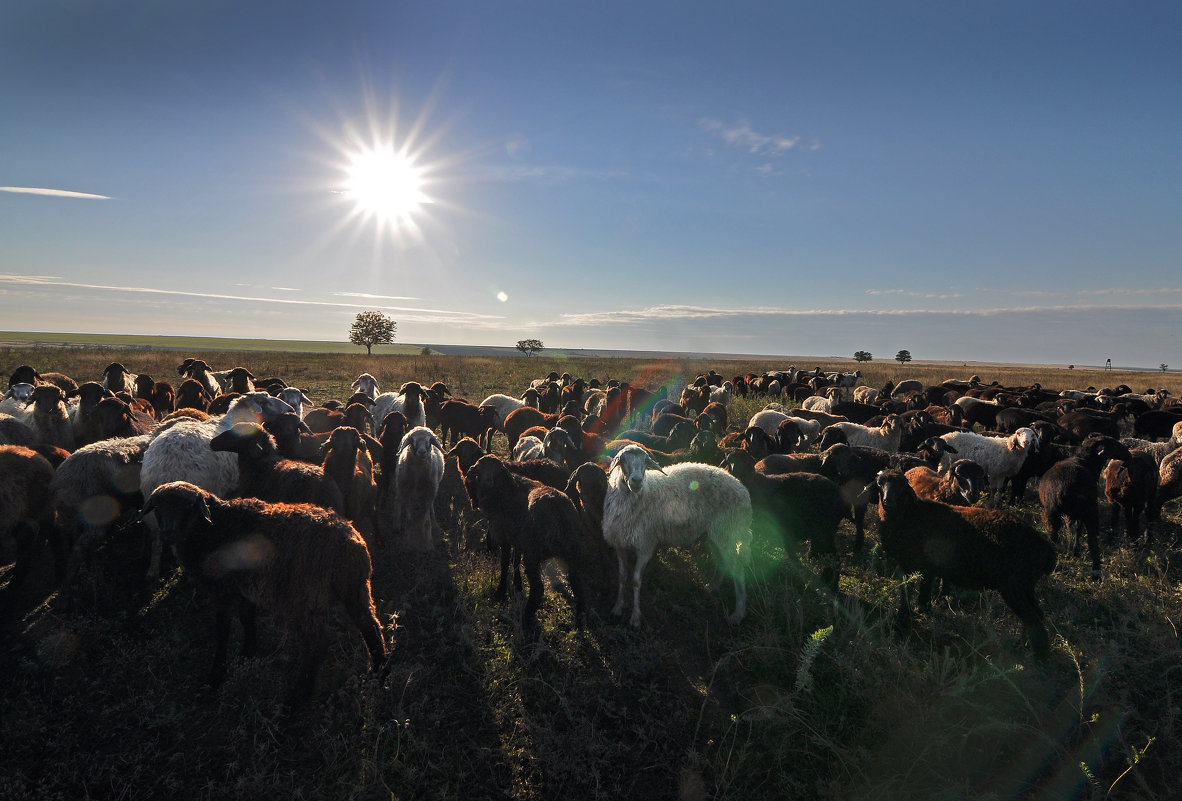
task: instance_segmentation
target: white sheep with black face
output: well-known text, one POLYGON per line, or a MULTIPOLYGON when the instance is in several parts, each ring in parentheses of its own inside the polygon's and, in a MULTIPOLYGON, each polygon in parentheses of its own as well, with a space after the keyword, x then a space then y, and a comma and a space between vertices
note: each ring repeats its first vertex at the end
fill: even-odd
POLYGON ((603 517, 604 540, 616 550, 618 566, 618 593, 613 615, 623 614, 629 571, 629 555, 634 555, 632 627, 639 627, 641 618, 639 600, 642 572, 659 546, 690 544, 705 537, 709 537, 720 570, 726 571, 734 581, 735 608, 729 620, 736 624, 746 615, 745 569, 750 549, 752 508, 748 491, 741 482, 721 468, 692 462, 677 464, 661 469, 641 446, 629 445, 618 452, 611 461, 603 517))

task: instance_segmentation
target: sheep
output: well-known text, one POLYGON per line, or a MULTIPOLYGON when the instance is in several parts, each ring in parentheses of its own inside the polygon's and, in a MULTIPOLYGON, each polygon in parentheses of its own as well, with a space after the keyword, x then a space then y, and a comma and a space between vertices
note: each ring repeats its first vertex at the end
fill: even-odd
POLYGON ((984 490, 988 480, 984 470, 976 463, 968 459, 957 459, 945 473, 939 474, 929 466, 918 466, 907 470, 905 474, 908 481, 917 496, 929 500, 957 506, 972 506, 984 490))
POLYGON ((593 558, 594 548, 605 549, 601 540, 596 544, 585 528, 571 500, 563 491, 513 473, 496 455, 485 455, 468 469, 464 481, 473 507, 489 516, 494 541, 500 549, 501 565, 500 580, 494 597, 503 598, 507 595, 507 576, 512 550, 520 555, 529 585, 529 593, 522 612, 522 626, 533 624, 544 593, 540 567, 545 560, 556 558, 564 562, 575 603, 575 625, 581 629, 586 621, 587 589, 585 585, 584 563, 593 558))
POLYGON ((852 397, 855 402, 866 404, 873 404, 878 398, 880 394, 880 390, 863 385, 853 387, 853 393, 852 397))
POLYGON ((378 426, 390 411, 400 411, 406 417, 408 425, 412 427, 425 426, 426 418, 424 403, 429 397, 428 393, 416 382, 411 381, 403 384, 397 393, 388 392, 380 395, 374 400, 372 411, 373 419, 378 426))
POLYGON ((304 413, 303 406, 306 404, 310 406, 315 404, 301 389, 294 387, 283 387, 275 396, 288 404, 302 420, 304 413))
POLYGON ((373 401, 379 396, 379 387, 378 380, 372 375, 368 373, 362 373, 351 385, 352 390, 368 395, 373 401))
MULTIPOLYGON (((991 437, 971 432, 950 432, 940 437, 961 458, 970 459, 982 466, 989 477, 989 487, 994 496, 990 499, 994 504, 1001 503, 1000 493, 1006 479, 1018 474, 1029 454, 1036 452, 1039 446, 1039 440, 1035 431, 1029 428, 1021 428, 1009 437, 991 437)), ((949 468, 953 460, 953 453, 945 454, 942 460, 943 469, 949 468)))
POLYGON ((502 431, 506 419, 511 412, 526 406, 538 409, 538 394, 536 390, 527 390, 520 399, 502 394, 494 394, 487 397, 477 405, 482 408, 489 407, 495 409, 495 417, 494 428, 502 431))
POLYGON ((292 625, 300 640, 300 661, 287 700, 295 702, 305 699, 313 690, 317 671, 327 649, 327 623, 332 606, 339 603, 365 640, 373 671, 383 678, 387 665, 387 651, 371 592, 372 561, 363 539, 349 523, 334 513, 309 504, 271 504, 253 499, 223 500, 187 482, 177 481, 160 486, 147 500, 143 513, 155 516, 162 540, 175 548, 185 569, 216 602, 214 658, 208 682, 217 687, 225 677, 231 609, 238 608, 243 625, 243 653, 251 657, 256 650, 255 607, 263 608, 292 625))
POLYGON ((92 418, 95 434, 93 441, 97 441, 116 437, 132 437, 150 433, 157 427, 158 423, 152 415, 135 410, 119 398, 111 397, 100 400, 93 413, 92 418))
POLYGON ((105 440, 80 447, 59 465, 50 483, 50 504, 54 516, 55 554, 58 560, 62 592, 68 588, 81 565, 95 548, 106 540, 111 528, 124 513, 141 505, 143 497, 140 491, 142 462, 149 444, 149 435, 105 440))
POLYGON ((415 426, 407 431, 399 447, 397 467, 395 473, 396 491, 394 507, 394 527, 407 546, 416 550, 425 551, 433 548, 434 502, 444 471, 443 445, 433 431, 425 426, 415 426))
POLYGON ((1167 502, 1182 496, 1182 447, 1166 455, 1159 466, 1159 484, 1152 517, 1154 519, 1160 516, 1160 508, 1167 502))
POLYGON ((137 382, 138 376, 132 373, 121 363, 113 362, 102 371, 102 387, 113 392, 126 391, 134 393, 137 391, 137 382))
POLYGON ((208 409, 209 402, 216 394, 210 393, 201 382, 192 378, 187 378, 176 391, 175 404, 175 409, 191 408, 203 411, 208 409))
POLYGON ((399 412, 390 412, 382 423, 379 433, 379 443, 381 451, 378 461, 380 479, 376 504, 376 510, 380 515, 387 513, 393 508, 397 490, 395 480, 400 447, 408 427, 404 416, 399 412))
POLYGON ((1141 415, 1134 421, 1133 436, 1145 439, 1166 439, 1171 438, 1178 423, 1182 422, 1182 413, 1165 409, 1148 411, 1141 415))
POLYGON ((35 386, 50 384, 57 386, 65 393, 77 388, 77 383, 71 378, 61 373, 53 372, 40 373, 28 365, 21 365, 14 370, 9 379, 9 388, 16 384, 23 383, 31 384, 35 386))
POLYGON ((225 391, 243 394, 256 391, 256 387, 254 383, 255 376, 245 367, 237 366, 228 371, 222 384, 225 391))
POLYGON ((922 381, 911 379, 901 381, 894 385, 888 392, 884 385, 883 392, 893 398, 898 398, 906 395, 911 392, 923 392, 924 388, 922 381))
POLYGON ((837 440, 829 441, 839 431, 847 444, 868 446, 891 452, 897 452, 904 432, 904 423, 898 415, 888 415, 880 426, 874 428, 851 422, 837 423, 826 428, 823 432, 820 445, 823 450, 837 440))
POLYGON ((176 399, 176 390, 167 382, 155 382, 149 374, 138 374, 136 378, 137 397, 147 400, 151 404, 153 411, 153 416, 159 421, 175 409, 176 399))
POLYGON ((36 444, 31 429, 24 422, 8 415, 0 414, 0 444, 11 445, 32 446, 36 444))
POLYGON ((1092 566, 1092 580, 1101 580, 1101 557, 1099 539, 1099 514, 1096 484, 1102 469, 1109 459, 1131 459, 1131 454, 1119 441, 1103 436, 1093 436, 1085 440, 1074 456, 1054 464, 1041 478, 1039 484, 1039 496, 1043 511, 1043 519, 1053 541, 1057 541, 1064 515, 1085 529, 1092 566))
POLYGON ((0 593, 0 609, 7 605, 7 601, 20 588, 32 565, 37 547, 47 535, 52 524, 50 509, 50 486, 55 469, 44 456, 29 448, 12 445, 0 445, 0 551, 12 553, 14 565, 10 573, 8 583, 0 593))
POLYGON ((460 466, 462 462, 467 469, 486 453, 472 437, 464 437, 444 454, 444 471, 436 493, 435 510, 436 520, 442 524, 456 520, 461 534, 466 533, 474 514, 472 506, 463 483, 463 472, 460 466))
POLYGON ((459 399, 446 400, 441 406, 439 414, 440 440, 447 444, 449 432, 453 447, 463 436, 472 436, 485 448, 489 447, 489 440, 496 425, 497 412, 494 406, 476 406, 459 399))
POLYGON ((836 593, 840 569, 836 545, 836 534, 839 522, 850 514, 837 483, 823 476, 810 473, 795 473, 771 476, 760 473, 755 470, 756 461, 751 455, 742 451, 732 451, 723 457, 723 467, 742 482, 750 494, 753 511, 753 534, 761 534, 769 547, 810 542, 812 555, 822 563, 822 581, 831 592, 836 593))
POLYGON ((966 396, 957 399, 953 404, 961 409, 965 425, 969 430, 973 429, 974 424, 978 424, 988 431, 997 428, 997 416, 1003 407, 999 403, 966 396))
MULTIPOLYGON (((947 505, 918 497, 905 476, 897 471, 883 471, 866 489, 866 494, 878 499, 879 529, 884 552, 898 562, 903 571, 923 573, 919 605, 927 606, 935 578, 969 589, 996 589, 1025 627, 1034 654, 1041 659, 1049 653, 1049 639, 1035 591, 1037 580, 1053 571, 1058 559, 1054 547, 1036 530, 1016 516, 1003 511, 947 505)), ((909 622, 911 607, 904 585, 899 613, 900 623, 909 622)))
POLYGON ((177 368, 178 375, 197 381, 203 389, 206 396, 211 399, 224 391, 220 378, 215 375, 210 367, 204 360, 187 358, 177 368))
POLYGON ((270 502, 312 503, 343 514, 345 510, 344 498, 340 489, 321 467, 280 457, 274 438, 261 426, 255 423, 242 422, 212 438, 210 445, 212 451, 236 453, 238 457, 239 481, 235 495, 239 497, 251 497, 270 502))
POLYGON ((1154 514, 1158 484, 1158 467, 1152 455, 1134 449, 1129 460, 1114 459, 1105 466, 1102 476, 1104 483, 1104 494, 1110 505, 1110 525, 1114 539, 1120 514, 1123 507, 1128 539, 1133 542, 1139 537, 1140 517, 1147 513, 1146 544, 1152 546, 1152 531, 1149 526, 1154 514))
POLYGON ((27 406, 32 402, 34 385, 27 383, 20 383, 11 387, 6 391, 0 404, 0 414, 6 414, 23 422, 30 414, 27 406))
POLYGON ((765 409, 752 416, 747 426, 758 426, 770 435, 774 437, 778 436, 780 423, 785 420, 792 420, 797 424, 800 436, 797 447, 802 450, 806 449, 820 437, 823 427, 820 423, 792 415, 776 409, 765 409))
POLYGON ((750 548, 750 531, 752 515, 750 494, 740 481, 718 467, 686 462, 662 470, 640 446, 629 445, 614 456, 609 466, 609 485, 603 515, 604 539, 616 550, 618 567, 617 599, 611 614, 618 616, 623 613, 628 575, 628 554, 634 554, 632 627, 640 627, 639 597, 643 570, 659 545, 687 545, 708 535, 721 568, 730 573, 735 589, 735 607, 730 617, 732 624, 740 623, 746 612, 745 568, 750 548), (651 476, 646 472, 649 466, 656 468, 651 476))
POLYGON ((48 444, 70 450, 74 450, 76 444, 73 429, 70 422, 65 402, 65 394, 59 386, 48 384, 34 387, 33 396, 33 411, 27 423, 36 442, 48 444))
POLYGON ((373 461, 364 444, 361 432, 349 425, 333 429, 326 443, 322 465, 324 474, 338 486, 342 497, 344 514, 363 534, 375 532, 374 517, 377 488, 374 480, 373 461))
POLYGON ((94 415, 100 401, 106 398, 115 398, 112 392, 96 382, 86 382, 66 394, 66 399, 70 402, 69 411, 76 446, 85 445, 103 438, 98 429, 98 422, 94 415))

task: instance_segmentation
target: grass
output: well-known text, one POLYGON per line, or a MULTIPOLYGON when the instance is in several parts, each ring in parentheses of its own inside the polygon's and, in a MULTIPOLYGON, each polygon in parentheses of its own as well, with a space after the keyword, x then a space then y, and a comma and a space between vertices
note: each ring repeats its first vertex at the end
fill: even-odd
MULTIPOLYGON (((571 603, 556 567, 534 632, 520 629, 520 597, 495 603, 496 560, 449 529, 436 552, 416 557, 388 544, 374 548, 374 589, 380 616, 394 640, 391 675, 381 686, 369 675, 361 639, 341 618, 312 702, 290 711, 279 704, 295 656, 294 639, 266 616, 260 622, 260 657, 234 662, 225 685, 212 692, 201 683, 210 658, 209 614, 179 572, 157 585, 142 586, 139 543, 129 534, 114 539, 84 572, 72 612, 55 607, 49 556, 4 618, 0 648, 0 799, 109 798, 489 799, 1014 798, 1176 798, 1176 766, 1182 763, 1182 663, 1176 626, 1182 618, 1178 541, 1182 516, 1169 506, 1153 551, 1119 542, 1105 551, 1106 580, 1093 584, 1085 559, 1061 555, 1060 568, 1039 586, 1054 644, 1045 666, 1031 661, 1020 626, 995 593, 951 592, 918 618, 907 639, 892 632, 900 577, 883 574, 871 526, 866 553, 851 553, 852 527, 843 523, 841 593, 828 599, 806 554, 803 570, 776 548, 761 545, 762 578, 749 589, 749 617, 736 629, 725 623, 734 596, 703 589, 713 569, 705 547, 664 551, 647 568, 643 596, 645 627, 638 633, 595 612, 586 631, 573 630, 571 603)), ((456 394, 475 399, 516 388, 551 369, 633 380, 649 388, 678 383, 711 366, 730 374, 786 363, 433 357, 13 348, 0 351, 0 370, 26 363, 93 380, 110 360, 168 379, 184 355, 199 355, 218 368, 244 362, 257 376, 280 375, 318 399, 347 396, 351 379, 368 370, 387 388, 407 380, 446 381, 456 394)), ((1056 386, 1128 383, 1138 390, 1161 384, 1182 395, 1177 374, 1068 371, 975 366, 986 380, 1056 386)), ((867 384, 912 376, 925 381, 968 376, 946 365, 862 364, 867 384)), ((738 399, 730 411, 737 419, 761 404, 738 399)), ((1018 511, 1034 520, 1038 509, 1030 502, 1018 511)))

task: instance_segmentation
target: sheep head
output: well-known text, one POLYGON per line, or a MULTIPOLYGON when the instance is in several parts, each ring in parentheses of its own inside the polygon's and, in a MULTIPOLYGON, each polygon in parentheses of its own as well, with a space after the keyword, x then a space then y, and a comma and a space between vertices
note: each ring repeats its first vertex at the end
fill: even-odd
POLYGON ((968 459, 959 459, 954 461, 950 469, 951 480, 958 494, 970 505, 975 504, 988 486, 988 477, 983 467, 976 462, 968 459))
POLYGON ((210 450, 222 452, 234 452, 253 459, 262 459, 276 451, 275 441, 263 427, 254 422, 241 422, 235 424, 232 428, 217 435, 210 441, 210 450))
POLYGON ((52 414, 58 410, 64 408, 65 395, 61 389, 54 384, 36 386, 33 391, 32 400, 35 411, 52 414))
POLYGON ((195 485, 182 481, 173 481, 160 486, 150 495, 141 512, 141 518, 151 514, 155 516, 159 538, 167 545, 174 545, 187 539, 194 531, 213 526, 208 493, 195 485))
POLYGON ((751 453, 745 450, 740 449, 729 451, 723 456, 722 467, 741 481, 746 484, 755 473, 755 465, 757 461, 751 453))
MULTIPOLYGON (((11 386, 5 393, 4 398, 15 398, 19 403, 26 404, 32 401, 33 395, 34 385, 30 383, 19 383, 11 386)), ((72 390, 71 394, 76 393, 78 390, 72 390)))
POLYGON ((647 468, 650 467, 664 474, 659 464, 653 460, 650 454, 638 445, 628 445, 621 449, 610 462, 608 472, 609 476, 618 466, 622 473, 625 487, 632 493, 636 493, 642 490, 647 468))
POLYGON ((858 500, 862 501, 866 491, 870 491, 870 498, 876 498, 878 502, 878 510, 881 521, 888 522, 897 518, 916 502, 917 498, 905 475, 896 470, 885 470, 878 473, 873 483, 867 486, 863 494, 858 500))
POLYGON ((511 489, 512 480, 508 470, 497 456, 489 454, 479 458, 464 474, 464 485, 474 508, 485 508, 490 499, 505 496, 511 489))
POLYGON ((436 434, 429 428, 425 426, 417 426, 406 433, 399 448, 399 453, 409 450, 412 455, 420 459, 426 459, 433 448, 442 454, 444 449, 436 434))

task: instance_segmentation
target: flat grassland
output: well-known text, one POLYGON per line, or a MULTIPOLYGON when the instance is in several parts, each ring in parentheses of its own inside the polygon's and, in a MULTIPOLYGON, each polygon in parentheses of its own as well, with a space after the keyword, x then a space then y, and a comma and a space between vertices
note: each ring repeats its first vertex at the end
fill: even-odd
MULTIPOLYGON (((521 598, 495 603, 496 559, 471 537, 447 527, 435 553, 414 557, 389 541, 374 543, 374 590, 380 616, 393 638, 391 677, 381 686, 368 674, 361 637, 341 618, 312 702, 290 711, 279 704, 295 655, 294 639, 265 615, 260 622, 260 657, 236 662, 217 692, 203 686, 213 638, 209 611, 178 570, 159 584, 144 585, 141 539, 115 536, 84 571, 71 609, 57 608, 49 556, 12 607, 0 611, 0 799, 79 798, 532 799, 860 799, 1175 798, 1182 755, 1182 575, 1177 544, 1182 522, 1176 503, 1167 508, 1152 548, 1130 545, 1122 534, 1105 550, 1105 580, 1093 584, 1086 559, 1060 551, 1059 569, 1038 588, 1054 644, 1045 665, 1032 661, 1018 622, 996 594, 950 590, 901 638, 892 627, 902 577, 883 568, 872 523, 865 552, 852 552, 852 525, 841 524, 841 593, 828 599, 806 552, 799 561, 769 540, 758 542, 748 618, 734 629, 725 622, 734 595, 706 590, 713 562, 705 547, 664 550, 648 565, 643 592, 645 627, 635 632, 598 609, 585 632, 576 630, 561 568, 553 567, 536 631, 519 627, 521 598)), ((727 375, 783 367, 790 361, 522 358, 103 349, 0 347, 0 372, 24 363, 93 381, 111 360, 173 382, 184 356, 199 356, 218 368, 244 364, 259 377, 278 375, 318 400, 346 397, 357 374, 370 371, 387 390, 407 380, 447 382, 455 394, 477 401, 494 392, 517 394, 529 379, 556 370, 678 391, 687 378, 712 367, 727 375)), ((1127 383, 1137 390, 1161 386, 1182 395, 1179 374, 878 362, 860 365, 867 385, 914 377, 928 383, 978 372, 984 380, 1062 388, 1127 383)), ((731 407, 732 419, 743 420, 763 404, 739 398, 731 407)), ((795 364, 854 369, 852 361, 795 360, 795 364)), ((1041 528, 1036 498, 1017 510, 1041 528)))

